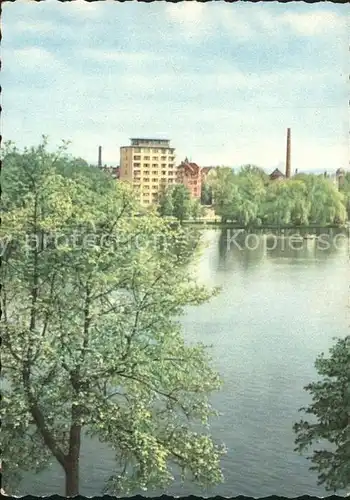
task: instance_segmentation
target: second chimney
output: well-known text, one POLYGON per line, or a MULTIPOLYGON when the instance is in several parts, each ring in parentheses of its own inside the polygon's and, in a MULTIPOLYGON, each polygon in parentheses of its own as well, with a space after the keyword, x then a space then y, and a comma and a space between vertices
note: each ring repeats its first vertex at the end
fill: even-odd
POLYGON ((285 172, 286 178, 290 178, 291 174, 291 129, 289 128, 287 128, 287 137, 286 156, 286 174, 285 172))
POLYGON ((102 168, 102 146, 99 146, 98 151, 98 167, 102 168))

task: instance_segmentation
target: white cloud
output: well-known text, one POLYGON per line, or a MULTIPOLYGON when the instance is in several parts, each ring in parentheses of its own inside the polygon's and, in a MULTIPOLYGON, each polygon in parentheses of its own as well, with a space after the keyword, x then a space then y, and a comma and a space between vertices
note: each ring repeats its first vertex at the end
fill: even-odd
MULTIPOLYGON (((340 45, 347 40, 343 30, 344 20, 337 13, 304 6, 302 13, 276 3, 276 8, 244 3, 235 4, 183 2, 176 5, 164 2, 156 4, 116 3, 104 9, 105 2, 64 4, 55 1, 29 6, 24 14, 15 6, 6 9, 5 29, 14 34, 5 36, 3 82, 5 87, 3 126, 5 137, 18 140, 21 146, 39 141, 42 132, 48 133, 55 145, 61 137, 72 139, 71 153, 96 163, 98 144, 103 145, 103 161, 114 164, 119 163, 119 147, 127 143, 131 135, 165 135, 171 139, 180 160, 187 155, 202 164, 221 164, 236 165, 251 162, 270 168, 284 161, 285 129, 291 125, 293 136, 293 168, 336 168, 347 164, 347 131, 341 122, 347 118, 346 97, 343 110, 339 106, 342 90, 340 45), (326 41, 329 55, 316 52, 326 41), (46 35, 58 29, 61 35, 58 40, 46 35), (304 51, 299 49, 305 37, 310 37, 304 51), (128 21, 128 30, 122 30, 124 21, 128 21), (138 17, 137 12, 147 13, 138 17)), ((347 90, 344 77, 344 96, 347 90)))
POLYGON ((70 5, 64 5, 64 8, 70 8, 72 14, 78 15, 82 15, 85 17, 94 19, 95 17, 100 15, 102 9, 98 6, 99 2, 89 2, 82 0, 74 0, 68 4, 70 5))
POLYGON ((219 31, 223 30, 233 38, 247 39, 252 38, 259 39, 263 35, 278 37, 284 36, 286 27, 296 34, 305 36, 326 35, 332 32, 342 31, 346 26, 345 18, 334 12, 312 9, 312 12, 288 12, 264 10, 264 6, 253 4, 243 4, 239 3, 234 6, 222 2, 203 4, 192 1, 175 4, 169 4, 166 9, 167 16, 172 22, 177 23, 184 32, 189 31, 191 37, 197 38, 207 36, 219 31))
POLYGON ((101 49, 95 48, 97 49, 83 49, 80 53, 82 57, 88 58, 92 60, 104 61, 109 62, 114 62, 130 64, 142 64, 146 62, 153 62, 158 60, 162 60, 163 58, 152 52, 135 52, 116 50, 109 50, 101 49))
POLYGON ((6 49, 2 49, 3 59, 6 68, 7 63, 11 62, 11 65, 24 69, 36 69, 50 71, 60 70, 65 66, 59 62, 51 52, 43 48, 34 46, 25 48, 12 50, 6 49))
POLYGON ((184 36, 187 40, 192 39, 197 40, 207 35, 208 35, 208 16, 207 5, 191 0, 193 1, 185 1, 175 4, 171 3, 167 3, 165 9, 165 13, 169 21, 176 25, 180 31, 182 36, 184 36))
POLYGON ((312 36, 334 32, 338 30, 343 30, 345 26, 344 18, 333 12, 318 11, 315 9, 311 12, 300 13, 290 12, 283 14, 282 18, 282 22, 292 28, 299 34, 306 36, 312 36))
POLYGON ((16 21, 12 27, 13 30, 22 33, 29 33, 27 32, 38 34, 42 33, 43 34, 49 33, 53 31, 57 28, 54 22, 47 21, 41 20, 32 20, 20 20, 16 21))
POLYGON ((183 23, 188 26, 199 22, 204 19, 205 5, 201 3, 194 1, 184 1, 177 4, 167 3, 166 6, 166 12, 170 18, 177 22, 183 23))

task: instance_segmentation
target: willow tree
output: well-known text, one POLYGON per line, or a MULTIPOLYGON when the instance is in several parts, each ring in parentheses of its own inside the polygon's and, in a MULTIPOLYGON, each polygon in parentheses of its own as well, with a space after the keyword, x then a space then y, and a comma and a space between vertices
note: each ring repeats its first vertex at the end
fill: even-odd
POLYGON ((315 364, 319 376, 319 381, 311 383, 305 387, 312 397, 312 401, 309 406, 299 410, 311 417, 306 420, 302 419, 293 426, 297 435, 296 442, 296 451, 303 452, 311 448, 313 453, 308 457, 313 464, 309 469, 317 471, 319 484, 323 485, 330 491, 348 490, 350 486, 350 336, 336 340, 336 344, 332 347, 328 359, 323 355, 319 356, 315 364))
POLYGON ((66 496, 79 494, 79 466, 81 441, 92 436, 110 445, 115 451, 115 471, 106 485, 106 491, 117 495, 155 487, 164 488, 174 480, 174 466, 181 470, 183 477, 207 485, 221 481, 220 458, 223 450, 209 435, 208 419, 215 413, 208 401, 209 394, 221 386, 204 345, 186 345, 178 319, 186 306, 201 304, 213 294, 196 283, 185 265, 189 256, 173 249, 178 240, 178 232, 154 214, 136 217, 137 208, 128 187, 120 183, 107 183, 102 194, 92 183, 75 180, 56 166, 65 160, 64 151, 51 155, 44 144, 21 153, 5 147, 3 166, 4 186, 1 234, 3 239, 2 286, 2 420, 1 447, 6 491, 13 491, 22 471, 38 471, 46 468, 51 460, 56 460, 64 470, 66 496))
POLYGON ((350 172, 346 172, 344 176, 344 180, 343 181, 340 185, 340 191, 343 195, 345 207, 347 212, 347 216, 350 221, 350 172))
POLYGON ((237 214, 236 218, 241 223, 246 226, 251 224, 260 225, 262 213, 262 205, 266 195, 265 181, 259 168, 251 165, 246 166, 241 168, 239 175, 235 177, 234 181, 238 188, 238 196, 235 203, 235 210, 237 214))
POLYGON ((248 176, 246 175, 251 176, 258 177, 262 182, 265 187, 269 182, 269 178, 268 174, 264 171, 264 169, 256 165, 252 164, 246 164, 241 166, 239 170, 238 175, 243 177, 248 176))
POLYGON ((262 217, 265 223, 279 225, 290 224, 291 220, 294 203, 293 199, 290 196, 290 190, 287 182, 281 181, 272 181, 267 187, 265 199, 262 204, 262 217))
POLYGON ((263 207, 263 213, 266 222, 276 224, 292 224, 297 225, 308 224, 310 215, 311 205, 308 195, 308 191, 306 185, 300 178, 284 181, 272 181, 267 188, 267 192, 263 207))
POLYGON ((234 218, 234 209, 233 205, 235 200, 237 197, 238 189, 234 182, 234 173, 232 169, 227 167, 217 167, 210 172, 210 178, 208 175, 208 185, 212 188, 212 192, 215 214, 221 217, 222 222, 226 222, 226 221, 234 218))
POLYGON ((323 176, 308 175, 303 179, 307 189, 307 197, 310 203, 310 214, 309 216, 310 222, 316 223, 323 225, 338 223, 343 223, 347 220, 346 204, 344 195, 338 191, 337 187, 331 183, 328 179, 323 176))

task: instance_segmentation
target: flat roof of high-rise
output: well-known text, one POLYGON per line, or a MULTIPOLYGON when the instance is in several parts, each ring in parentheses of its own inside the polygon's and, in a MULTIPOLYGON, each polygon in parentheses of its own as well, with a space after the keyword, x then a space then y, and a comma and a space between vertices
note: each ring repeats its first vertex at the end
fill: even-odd
POLYGON ((159 138, 130 138, 131 141, 160 141, 169 142, 169 139, 159 138))

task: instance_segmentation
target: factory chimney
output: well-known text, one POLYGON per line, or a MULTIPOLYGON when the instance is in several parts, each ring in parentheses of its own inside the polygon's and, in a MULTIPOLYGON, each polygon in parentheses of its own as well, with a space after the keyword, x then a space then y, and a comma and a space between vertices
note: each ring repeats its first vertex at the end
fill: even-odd
POLYGON ((289 128, 287 128, 287 138, 286 157, 286 173, 285 171, 286 178, 290 178, 291 174, 291 129, 289 128))
POLYGON ((102 166, 102 148, 103 147, 99 146, 98 151, 98 167, 101 168, 102 166))

